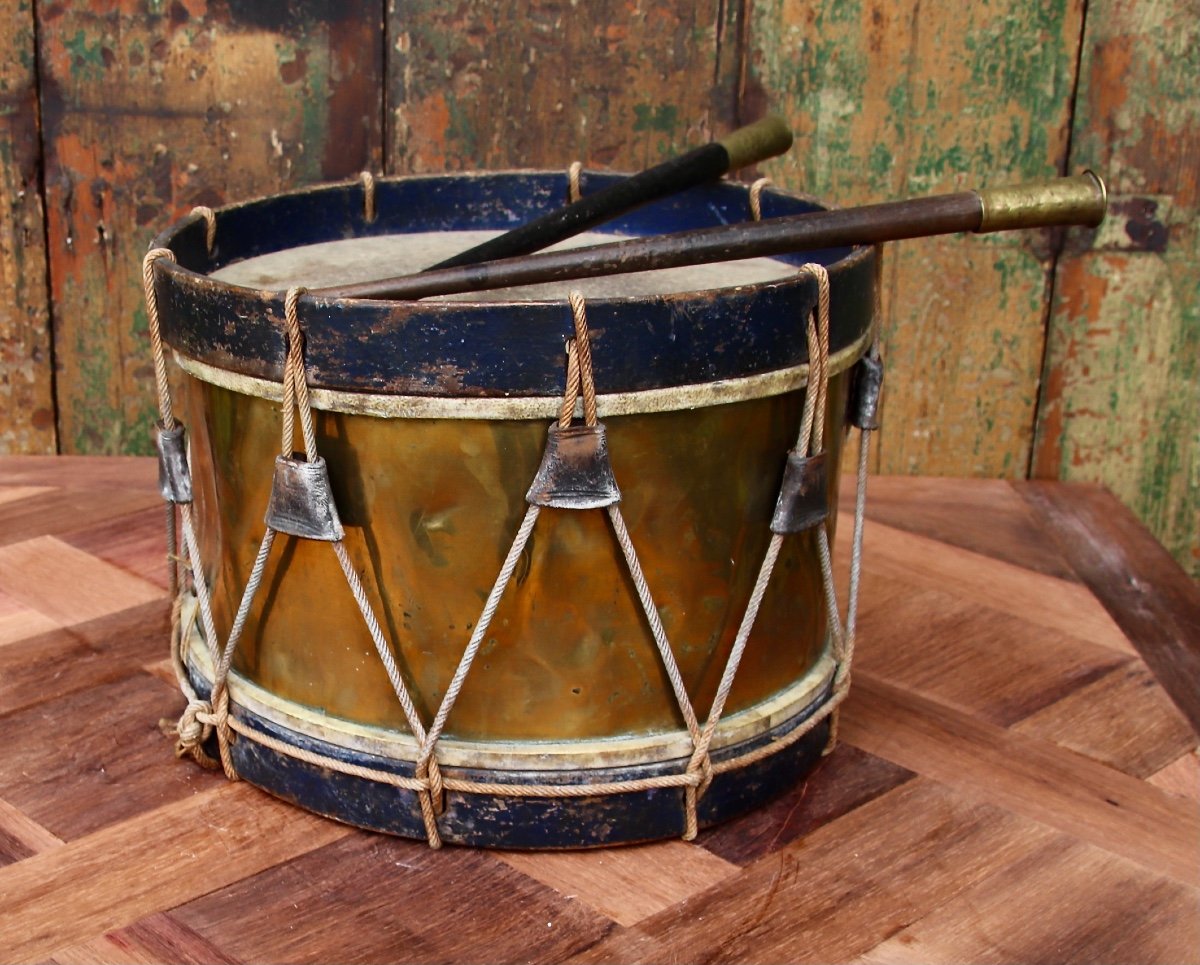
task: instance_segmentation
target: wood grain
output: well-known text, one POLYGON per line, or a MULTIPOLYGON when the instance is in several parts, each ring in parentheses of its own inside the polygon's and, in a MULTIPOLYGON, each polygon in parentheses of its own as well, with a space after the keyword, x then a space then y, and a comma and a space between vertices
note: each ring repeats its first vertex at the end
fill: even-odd
POLYGON ((52 536, 43 536, 0 547, 0 590, 63 626, 94 619, 158 599, 164 594, 162 589, 66 543, 52 536))
POLYGON ((1155 534, 1193 577, 1200 577, 1200 355, 1200 295, 1195 284, 1195 266, 1200 247, 1200 174, 1194 160, 1200 150, 1200 96, 1195 83, 1200 25, 1194 3, 1159 0, 1133 4, 1117 0, 1097 0, 1088 5, 1070 159, 1073 168, 1091 167, 1108 175, 1112 213, 1099 234, 1067 249, 1059 265, 1047 344, 1043 398, 1039 407, 1034 476, 1105 483, 1155 534))
POLYGON ((913 772, 843 743, 836 752, 826 757, 812 776, 764 807, 738 821, 718 826, 701 833, 698 840, 702 846, 729 861, 744 866, 809 833, 908 781, 914 776, 913 772))
POLYGON ((32 819, 18 808, 0 798, 0 866, 63 845, 62 839, 32 819))
MULTIPOLYGON (((63 629, 37 633, 0 648, 0 715, 125 677, 142 668, 149 659, 160 655, 169 630, 169 603, 163 599, 63 629)), ((168 667, 167 682, 174 686, 173 672, 168 667)))
POLYGON ((318 180, 341 179, 380 165, 381 73, 380 8, 374 1, 353 0, 339 4, 263 5, 150 4, 146 5, 37 4, 46 166, 46 199, 61 449, 81 453, 149 452, 155 411, 139 265, 149 239, 198 204, 213 206, 318 180))
POLYGON ((144 917, 128 926, 108 932, 101 938, 56 951, 51 960, 62 965, 93 965, 97 961, 162 963, 167 962, 195 965, 241 965, 238 961, 166 913, 155 913, 144 917))
POLYGON ((1200 805, 1200 752, 1194 749, 1165 767, 1150 778, 1150 783, 1176 794, 1191 799, 1200 805))
POLYGON ((154 823, 135 817, 0 870, 0 914, 6 923, 6 956, 14 962, 36 960, 136 920, 163 907, 180 903, 350 834, 345 827, 297 811, 244 784, 216 784, 211 790, 162 806, 154 823))
MULTIPOLYGON (((1034 620, 1023 620, 1008 613, 991 610, 954 591, 908 588, 908 592, 890 594, 886 605, 864 607, 859 624, 862 637, 889 642, 924 640, 922 647, 884 644, 862 653, 858 669, 956 707, 982 719, 1006 726, 1058 701, 1131 659, 1127 656, 1068 633, 1047 629, 1034 620)), ((875 577, 863 590, 870 594, 883 578, 875 577)))
MULTIPOLYGON (((1016 545, 1029 535, 1047 545, 1056 538, 1027 492, 1048 489, 1059 512, 1072 519, 1073 498, 1119 520, 1112 497, 1082 486, 974 483, 905 487, 906 479, 881 480, 891 524, 873 523, 883 541, 867 548, 855 684, 841 717, 841 742, 808 779, 750 815, 706 831, 696 840, 588 853, 514 854, 447 848, 360 832, 319 818, 175 757, 157 723, 182 707, 166 658, 168 603, 152 575, 161 562, 158 501, 99 519, 47 510, 45 486, 85 507, 154 493, 154 460, 0 459, 0 478, 28 491, 0 506, 30 530, 0 553, 38 549, 88 558, 70 587, 40 584, 36 593, 58 601, 69 591, 90 599, 89 578, 134 580, 153 600, 0 645, 0 958, 6 961, 157 963, 468 961, 949 961, 1176 962, 1197 944, 1200 832, 1200 740, 1137 650, 1089 639, 1089 617, 1102 609, 1076 550, 1064 550, 1050 568, 1016 545), (1080 619, 1051 627, 1040 600, 1057 593, 1080 619)), ((1157 611, 1167 627, 1198 599, 1182 572, 1159 549, 1157 611)), ((1076 538, 1132 553, 1134 580, 1145 580, 1140 544, 1151 537, 1133 523, 1086 529, 1076 538)), ((1121 628, 1143 598, 1110 592, 1102 616, 1121 628)), ((0 596, 0 614, 33 612, 13 596, 0 596)), ((1170 649, 1162 650, 1160 671, 1170 673, 1170 649)))
POLYGON ((1140 778, 1150 777, 1197 746, 1198 736, 1143 664, 1130 662, 1079 688, 1014 726, 1014 731, 1039 737, 1140 778))
POLYGON ((1200 894, 1195 889, 1159 879, 1141 867, 1102 850, 1061 838, 1024 860, 1013 863, 990 880, 971 889, 875 948, 859 961, 892 965, 932 965, 964 962, 995 963, 1059 959, 1067 948, 1074 960, 1123 965, 1137 961, 1193 961, 1200 944, 1200 894), (1098 929, 1096 919, 1099 912, 1114 927, 1098 929), (1047 909, 1052 909, 1053 927, 1045 927, 1047 909))
POLYGON ((0 504, 0 547, 33 537, 56 536, 105 521, 121 518, 155 505, 161 509, 161 499, 151 490, 126 490, 110 491, 54 487, 37 493, 34 497, 0 504))
POLYGON ((175 761, 170 744, 158 728, 160 718, 181 713, 185 701, 159 680, 140 673, 127 677, 34 704, 0 717, 0 737, 6 749, 0 765, 0 796, 56 835, 70 841, 221 785, 219 775, 175 761), (46 759, 45 750, 48 741, 58 749, 52 759, 46 759), (99 719, 106 721, 102 728, 94 723, 99 719))
POLYGON ((856 746, 936 780, 1073 835, 1190 886, 1200 886, 1200 867, 1194 859, 1200 844, 1200 815, 1193 806, 1129 776, 1053 745, 990 725, 935 702, 908 693, 865 674, 857 675, 855 695, 847 702, 842 724, 843 738, 856 746))
POLYGON ((571 898, 577 898, 600 913, 624 926, 632 925, 736 874, 739 868, 704 849, 689 846, 682 842, 670 841, 648 845, 602 851, 537 854, 505 851, 498 855, 507 865, 571 898))
POLYGON ((25 639, 54 629, 58 626, 57 622, 29 607, 15 598, 0 591, 0 645, 25 639))
MULTIPOLYGON (((957 479, 921 476, 876 476, 869 481, 868 518, 893 528, 915 533, 1037 572, 1075 582, 1078 578, 1059 550, 1056 542, 1045 533, 1035 514, 1006 479, 957 479), (998 523, 984 528, 970 524, 985 515, 998 523)), ((850 478, 844 476, 842 506, 851 506, 850 478)))
POLYGON ((280 962, 323 961, 358 962, 467 960, 557 962, 604 935, 611 924, 581 901, 558 893, 514 871, 489 853, 455 848, 433 853, 425 844, 357 833, 189 903, 171 913, 183 924, 239 960, 280 962))
POLYGON ((618 931, 574 960, 578 961, 699 962, 750 961, 824 962, 862 953, 1003 866, 1038 852, 1054 834, 1008 812, 975 802, 931 782, 916 779, 748 866, 740 875, 704 894, 702 914, 693 903, 671 908, 630 929, 618 931))
POLYGON ((1106 608, 1196 730, 1200 730, 1200 602, 1196 598, 1194 585, 1154 540, 1149 539, 1133 515, 1097 486, 1072 489, 1072 499, 1064 500, 1062 487, 1033 483, 1022 490, 1094 596, 1106 608))
MULTIPOLYGON (((782 110, 794 126, 798 148, 764 167, 782 185, 847 204, 1048 176, 1063 171, 1069 138, 1072 95, 1083 10, 1081 0, 1049 5, 1025 0, 961 6, 904 1, 796 3, 772 0, 753 5, 748 55, 752 73, 746 97, 782 110)), ((891 377, 884 401, 879 465, 885 472, 1023 477, 1029 457, 1053 259, 1046 234, 1024 233, 991 240, 933 239, 899 245, 888 251, 884 277, 882 334, 891 377)))
MULTIPOLYGON (((950 589, 958 597, 1016 617, 1051 631, 1067 634, 1129 654, 1134 650, 1111 616, 1088 590, 1075 582, 1057 579, 921 536, 874 522, 865 528, 864 552, 872 555, 874 574, 935 590, 950 589), (1045 592, 1031 592, 1036 585, 1045 592)), ((842 527, 841 539, 849 538, 848 527, 842 527)))
POLYGON ((36 65, 36 37, 32 4, 18 0, 0 0, 0 82, 0 232, 0 452, 55 453, 56 447, 54 380, 50 317, 46 280, 46 244, 43 220, 43 197, 40 189, 41 141, 36 65))
POLYGON ((395 173, 523 167, 566 169, 571 162, 636 171, 729 131, 734 125, 737 21, 741 4, 696 4, 679 0, 634 5, 606 0, 574 5, 474 0, 450 5, 421 0, 391 7, 388 20, 388 98, 392 120, 388 141, 388 168, 395 173))

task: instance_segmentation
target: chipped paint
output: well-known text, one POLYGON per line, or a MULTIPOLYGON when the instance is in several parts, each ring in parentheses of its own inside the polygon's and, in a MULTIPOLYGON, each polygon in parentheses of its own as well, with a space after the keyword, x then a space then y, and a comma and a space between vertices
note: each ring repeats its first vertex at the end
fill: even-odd
POLYGON ((357 2, 340 5, 332 16, 319 5, 300 4, 285 25, 271 25, 261 5, 232 3, 209 10, 202 0, 164 4, 155 10, 129 0, 103 10, 60 5, 40 7, 50 275, 58 365, 59 415, 63 449, 76 452, 152 452, 148 429, 154 413, 153 375, 147 359, 139 264, 149 238, 197 204, 214 205, 359 171, 380 156, 381 83, 375 8, 357 2))
POLYGON ((56 448, 50 320, 46 294, 45 249, 42 199, 38 190, 38 128, 33 55, 34 43, 33 18, 28 4, 0 0, 0 19, 7 26, 0 33, 0 294, 0 424, 0 453, 53 453, 56 448))
MULTIPOLYGON (((923 4, 913 0, 799 3, 792 0, 754 4, 748 60, 769 100, 792 120, 798 144, 788 156, 766 165, 777 182, 846 205, 1055 174, 1065 155, 1082 11, 1080 0, 1045 5, 1023 0, 967 5, 923 4)), ((958 475, 1023 476, 1030 457, 1053 261, 1046 238, 1034 232, 992 238, 927 240, 892 246, 886 254, 882 333, 890 377, 877 464, 884 471, 958 475)))
POLYGON ((1193 160, 1200 155, 1200 97, 1194 81, 1200 73, 1200 26, 1193 4, 1161 0, 1131 4, 1092 0, 1089 9, 1071 162, 1073 167, 1092 167, 1107 174, 1114 216, 1090 245, 1069 246, 1060 264, 1047 349, 1044 398, 1039 417, 1034 471, 1038 476, 1102 482, 1130 507, 1193 576, 1200 577, 1200 296, 1194 269, 1200 257, 1200 172, 1193 160))

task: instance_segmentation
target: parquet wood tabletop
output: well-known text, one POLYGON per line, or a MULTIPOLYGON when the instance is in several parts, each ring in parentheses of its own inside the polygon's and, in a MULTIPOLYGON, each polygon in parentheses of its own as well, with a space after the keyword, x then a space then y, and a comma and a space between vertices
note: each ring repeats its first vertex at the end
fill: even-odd
POLYGON ((1200 957, 1200 591, 1106 491, 1062 484, 891 478, 872 479, 858 656, 839 747, 808 780, 757 813, 703 833, 699 840, 590 852, 520 854, 444 848, 364 833, 305 813, 174 757, 157 724, 183 706, 165 656, 169 610, 162 564, 162 515, 152 459, 0 458, 0 960, 7 962, 695 962, 1192 962, 1200 957))

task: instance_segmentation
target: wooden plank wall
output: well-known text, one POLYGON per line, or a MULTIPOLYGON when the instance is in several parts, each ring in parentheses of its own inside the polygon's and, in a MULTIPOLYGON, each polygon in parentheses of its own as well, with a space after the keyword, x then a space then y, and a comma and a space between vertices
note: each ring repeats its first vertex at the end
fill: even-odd
POLYGON ((966 5, 900 0, 664 0, 660 2, 535 0, 296 0, 268 4, 236 0, 123 0, 119 3, 0 0, 12 30, 0 35, 1 185, 46 185, 3 207, 5 239, 22 224, 24 244, 0 244, 0 282, 18 293, 0 306, 4 393, 11 402, 0 418, 0 451, 146 452, 153 405, 136 268, 150 234, 190 208, 352 174, 363 167, 392 173, 584 163, 628 171, 772 110, 785 114, 798 135, 792 154, 763 168, 777 183, 843 204, 1070 172, 1090 164, 1110 177, 1120 213, 1100 234, 1078 231, 916 242, 890 248, 885 266, 883 331, 890 375, 877 468, 885 472, 1100 480, 1113 487, 1194 574, 1200 574, 1200 401, 1196 389, 1200 310, 1195 289, 1197 112, 1197 0, 1002 0, 966 5))
POLYGON ((0 0, 0 452, 55 453, 56 435, 50 319, 46 282, 47 260, 39 179, 40 158, 34 20, 28 0, 0 0))
POLYGON ((1200 3, 1190 0, 1090 0, 1072 138, 1072 164, 1107 172, 1113 214, 1097 238, 1067 248, 1058 266, 1033 469, 1038 478, 1101 480, 1151 529, 1194 576, 1200 576, 1200 147, 1200 3))

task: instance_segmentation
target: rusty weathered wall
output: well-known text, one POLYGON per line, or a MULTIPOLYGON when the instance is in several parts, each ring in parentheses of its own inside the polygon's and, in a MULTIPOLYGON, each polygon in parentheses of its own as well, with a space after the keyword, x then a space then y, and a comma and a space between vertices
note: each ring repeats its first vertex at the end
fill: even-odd
POLYGON ((50 279, 56 362, 59 443, 64 452, 148 452, 154 411, 138 265, 152 235, 197 204, 213 205, 323 179, 341 178, 379 162, 381 150, 381 18, 377 2, 334 0, 293 4, 195 0, 124 0, 120 3, 37 3, 37 15, 50 279))
POLYGON ((1104 481, 1152 530, 1187 568, 1200 577, 1200 98, 1200 3, 1190 0, 1090 0, 1072 142, 1072 164, 1107 172, 1113 214, 1094 239, 1068 248, 1058 265, 1033 472, 1039 477, 1104 481))
POLYGON ((46 284, 47 259, 39 178, 40 162, 34 20, 30 4, 25 0, 0 0, 0 451, 52 453, 56 450, 56 434, 49 305, 46 284))
POLYGON ((992 0, 984 4, 938 4, 913 0, 619 0, 269 0, 122 0, 116 2, 0 0, 8 30, 0 33, 0 186, 0 285, 16 294, 0 303, 1 391, 0 451, 147 451, 152 408, 137 265, 151 233, 190 208, 372 169, 394 173, 567 164, 636 169, 772 109, 788 117, 798 136, 792 154, 763 167, 778 183, 844 204, 1069 172, 1090 164, 1110 176, 1122 213, 1098 236, 1081 231, 915 241, 889 249, 884 278, 884 338, 891 374, 877 467, 886 472, 1100 479, 1121 495, 1194 573, 1200 573, 1200 478, 1196 266, 1197 0, 992 0))
POLYGON ((637 170, 727 130, 735 119, 740 5, 708 0, 658 0, 654 3, 602 0, 578 3, 525 0, 412 0, 393 4, 389 22, 389 162, 394 173, 506 167, 564 167, 573 160, 623 170, 637 170))

